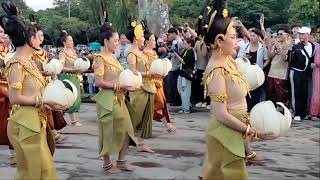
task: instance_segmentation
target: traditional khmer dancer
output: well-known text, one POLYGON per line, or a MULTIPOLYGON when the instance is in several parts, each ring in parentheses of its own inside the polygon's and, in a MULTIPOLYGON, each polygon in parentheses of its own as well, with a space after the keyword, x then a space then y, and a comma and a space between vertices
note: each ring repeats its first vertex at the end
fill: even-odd
MULTIPOLYGON (((51 78, 55 79, 58 77, 55 75, 48 74, 48 72, 44 72, 43 65, 49 61, 48 57, 48 53, 45 49, 41 48, 38 50, 34 51, 32 58, 35 62, 36 66, 37 66, 39 71, 44 75, 46 80, 46 84, 50 83, 49 82, 49 76, 51 76, 51 78)), ((55 116, 57 113, 61 113, 63 112, 55 111, 53 114, 53 111, 49 110, 48 111, 48 122, 52 133, 56 144, 61 143, 65 138, 60 133, 55 130, 54 122, 55 118, 58 118, 55 116)), ((42 29, 37 23, 35 19, 34 15, 30 15, 30 19, 31 23, 37 30, 37 35, 39 36, 41 43, 42 44, 44 40, 44 34, 42 29)), ((62 119, 62 115, 58 117, 62 119)))
POLYGON ((142 25, 136 23, 134 20, 130 25, 128 32, 126 33, 126 37, 131 41, 132 45, 127 57, 127 61, 129 65, 129 69, 134 72, 140 72, 143 78, 143 84, 140 89, 134 92, 130 92, 130 102, 137 116, 137 126, 135 127, 138 132, 138 139, 139 143, 138 146, 138 150, 141 151, 153 153, 151 149, 145 145, 144 140, 146 138, 150 138, 152 135, 152 124, 154 109, 154 95, 157 91, 154 81, 154 77, 150 73, 149 68, 150 70, 151 61, 144 55, 143 51, 145 38, 144 37, 144 31, 142 25))
POLYGON ((8 96, 8 85, 7 80, 5 76, 5 61, 9 58, 10 54, 11 54, 10 49, 11 46, 5 43, 5 41, 10 41, 6 39, 9 39, 8 35, 6 35, 2 27, 0 25, 0 113, 1 111, 0 120, 0 145, 8 145, 10 150, 10 155, 11 163, 13 164, 15 163, 13 147, 12 147, 7 136, 7 129, 8 119, 10 112, 10 102, 8 96))
POLYGON ((137 144, 133 141, 134 135, 134 131, 131 120, 125 101, 125 92, 128 91, 135 90, 128 87, 121 87, 119 84, 119 75, 124 69, 115 56, 114 53, 119 43, 119 34, 106 22, 100 29, 100 41, 104 46, 103 51, 95 57, 93 68, 94 68, 95 82, 100 89, 99 93, 93 98, 97 104, 97 110, 99 130, 99 153, 104 159, 104 163, 103 168, 110 173, 119 173, 122 171, 133 171, 133 168, 127 165, 125 158, 129 144, 133 145, 137 144), (119 155, 116 167, 114 167, 110 158, 113 154, 119 155))
POLYGON ((29 23, 24 21, 19 17, 17 8, 12 3, 2 3, 2 8, 6 14, 0 17, 0 21, 1 25, 12 40, 12 44, 16 47, 16 51, 13 57, 8 62, 6 68, 9 90, 9 98, 12 105, 12 114, 9 118, 8 127, 8 137, 14 148, 16 154, 17 164, 17 168, 16 179, 57 179, 56 168, 52 156, 54 149, 54 141, 50 129, 47 125, 47 114, 46 109, 61 110, 66 110, 67 106, 52 102, 43 101, 41 97, 45 86, 45 79, 39 71, 31 57, 34 51, 40 48, 41 41, 37 33, 37 29, 29 23))
POLYGON ((235 19, 229 17, 228 11, 225 7, 225 2, 222 0, 210 1, 203 13, 203 17, 201 24, 201 29, 204 36, 204 43, 211 48, 212 54, 205 72, 204 77, 205 92, 211 99, 211 109, 212 117, 207 130, 207 150, 203 172, 203 179, 248 179, 245 161, 245 138, 250 137, 258 137, 262 139, 275 139, 275 134, 258 130, 250 126, 247 110, 246 96, 249 91, 248 85, 244 79, 239 73, 237 69, 234 61, 231 57, 236 54, 236 45, 237 39, 234 27, 235 19))
POLYGON ((80 80, 78 76, 82 72, 74 68, 74 63, 75 61, 78 57, 74 49, 74 44, 72 36, 65 31, 63 31, 61 37, 62 43, 63 41, 64 49, 60 52, 59 56, 59 60, 63 63, 64 67, 61 74, 59 75, 59 79, 62 80, 67 79, 71 81, 76 87, 78 91, 78 95, 76 100, 72 107, 71 107, 66 111, 70 116, 71 121, 72 125, 77 126, 82 126, 82 125, 79 121, 79 120, 76 116, 76 112, 78 112, 80 108, 81 100, 80 80))
MULTIPOLYGON (((157 89, 157 92, 154 97, 154 110, 153 119, 162 122, 166 128, 168 132, 175 132, 176 128, 170 123, 170 118, 167 106, 167 104, 164 92, 163 85, 163 80, 162 78, 154 79, 155 85, 157 89)), ((154 49, 156 48, 156 40, 155 35, 150 33, 146 30, 144 34, 146 40, 145 41, 144 55, 151 61, 158 59, 159 59, 159 57, 154 49)))

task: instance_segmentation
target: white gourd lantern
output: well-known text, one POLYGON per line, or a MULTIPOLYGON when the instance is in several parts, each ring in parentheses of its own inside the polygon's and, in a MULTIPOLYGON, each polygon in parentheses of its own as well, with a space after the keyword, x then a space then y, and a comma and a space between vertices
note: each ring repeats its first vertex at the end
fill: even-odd
POLYGON ((142 84, 142 77, 140 73, 138 71, 137 75, 132 72, 131 70, 127 69, 120 73, 119 78, 119 82, 120 86, 125 86, 132 87, 134 89, 139 89, 142 84))
POLYGON ((235 60, 238 70, 240 73, 240 74, 244 75, 247 69, 251 64, 249 60, 247 58, 243 58, 239 57, 241 58, 236 58, 235 60))
POLYGON ((43 64, 43 67, 44 71, 49 73, 50 74, 56 75, 60 74, 63 68, 63 64, 57 59, 53 58, 55 59, 51 59, 50 62, 46 63, 43 64))
POLYGON ((74 68, 83 72, 89 69, 90 67, 90 61, 86 58, 77 58, 74 63, 74 68))
POLYGON ((248 84, 249 86, 250 91, 254 90, 261 86, 264 83, 265 79, 265 75, 262 69, 256 64, 251 65, 249 59, 241 57, 242 58, 237 58, 235 61, 239 72, 244 78, 248 84))
POLYGON ((277 102, 276 104, 282 107, 284 111, 283 114, 277 110, 273 102, 269 101, 265 101, 259 103, 253 107, 250 113, 250 122, 253 127, 260 129, 262 129, 267 132, 272 132, 277 136, 282 136, 286 134, 290 128, 291 124, 292 118, 291 114, 289 110, 283 103, 277 102))
POLYGON ((246 70, 245 74, 244 75, 244 79, 245 79, 249 86, 250 91, 254 90, 261 86, 264 83, 265 79, 265 75, 262 69, 256 64, 252 65, 250 65, 246 70))
POLYGON ((46 101, 50 101, 58 103, 64 105, 72 106, 76 100, 78 95, 78 92, 76 86, 70 81, 66 79, 67 80, 62 80, 67 83, 71 86, 72 92, 70 89, 66 88, 62 81, 58 80, 54 80, 49 83, 46 87, 43 94, 43 100, 46 101))
POLYGON ((15 53, 13 52, 9 52, 5 55, 4 60, 5 65, 7 65, 8 62, 11 58, 12 60, 12 56, 13 57, 15 53))
POLYGON ((171 69, 172 68, 172 64, 170 60, 166 58, 167 59, 159 59, 155 60, 151 63, 150 72, 150 73, 154 75, 158 75, 163 77, 167 76, 167 75, 171 69))

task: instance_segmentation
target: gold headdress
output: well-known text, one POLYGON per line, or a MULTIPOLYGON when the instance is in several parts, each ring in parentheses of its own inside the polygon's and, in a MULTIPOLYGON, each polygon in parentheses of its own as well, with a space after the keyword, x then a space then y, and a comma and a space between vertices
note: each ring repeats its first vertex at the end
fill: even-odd
POLYGON ((137 24, 137 22, 135 21, 133 21, 132 20, 131 25, 134 29, 134 35, 137 40, 141 39, 143 37, 144 33, 143 28, 141 24, 137 24))
POLYGON ((208 3, 208 4, 205 9, 204 8, 201 14, 204 16, 200 19, 199 17, 199 22, 198 26, 202 33, 204 37, 204 42, 206 42, 206 45, 211 47, 212 48, 216 48, 217 46, 217 40, 220 39, 225 40, 226 38, 225 36, 230 29, 235 25, 236 19, 237 18, 230 18, 229 15, 230 15, 226 7, 226 5, 225 0, 213 0, 208 3), (220 23, 216 24, 217 21, 227 21, 227 23, 220 23), (220 27, 213 27, 211 26, 216 26, 216 25, 220 27), (222 27, 219 26, 224 26, 222 27))

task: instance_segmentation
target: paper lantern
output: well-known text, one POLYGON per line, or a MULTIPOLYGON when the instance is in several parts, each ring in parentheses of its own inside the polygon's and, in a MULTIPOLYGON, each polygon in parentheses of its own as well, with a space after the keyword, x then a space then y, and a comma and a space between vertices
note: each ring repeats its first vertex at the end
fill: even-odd
POLYGON ((292 118, 291 114, 289 110, 283 103, 277 102, 278 105, 283 108, 283 114, 277 110, 272 101, 265 101, 260 103, 259 103, 253 107, 250 113, 250 122, 253 127, 260 129, 262 129, 268 132, 272 132, 276 135, 278 136, 282 136, 286 134, 289 129, 291 125, 292 118))
POLYGON ((5 56, 3 60, 4 60, 5 65, 7 65, 8 61, 11 60, 15 53, 13 52, 8 52, 5 56))
POLYGON ((245 79, 249 86, 250 91, 254 90, 261 86, 264 83, 265 79, 265 75, 263 71, 259 66, 255 64, 256 65, 252 65, 248 66, 244 75, 244 79, 245 79))
POLYGON ((140 73, 138 71, 136 76, 131 70, 127 69, 120 73, 119 78, 119 82, 120 86, 125 86, 132 87, 134 89, 139 89, 142 84, 142 77, 140 73))
POLYGON ((72 91, 65 87, 65 86, 62 81, 58 80, 54 80, 50 82, 49 83, 46 87, 43 94, 43 100, 47 101, 51 101, 65 105, 72 106, 76 100, 78 95, 78 92, 76 86, 70 81, 66 79, 67 80, 62 80, 67 83, 71 86, 72 91))
POLYGON ((63 68, 63 64, 57 59, 51 59, 49 63, 44 63, 43 66, 44 71, 49 73, 50 74, 56 75, 60 74, 63 68))
POLYGON ((171 69, 172 68, 172 64, 170 60, 168 59, 156 59, 158 60, 154 60, 151 64, 150 71, 150 73, 154 75, 158 75, 163 77, 167 76, 167 75, 171 69))
POLYGON ((235 59, 236 64, 239 72, 240 72, 240 74, 244 75, 247 69, 251 64, 249 60, 250 59, 244 58, 239 58, 235 59))
POLYGON ((90 61, 86 58, 77 58, 74 63, 74 68, 83 72, 89 69, 90 67, 90 61))

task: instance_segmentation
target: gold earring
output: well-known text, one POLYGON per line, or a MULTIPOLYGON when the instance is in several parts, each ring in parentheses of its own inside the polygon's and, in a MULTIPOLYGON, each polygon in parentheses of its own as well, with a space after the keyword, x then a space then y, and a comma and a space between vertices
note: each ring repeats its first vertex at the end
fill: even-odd
POLYGON ((223 55, 223 51, 221 47, 219 47, 219 55, 222 56, 223 55))

